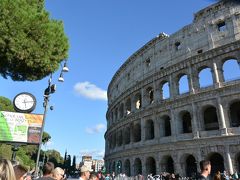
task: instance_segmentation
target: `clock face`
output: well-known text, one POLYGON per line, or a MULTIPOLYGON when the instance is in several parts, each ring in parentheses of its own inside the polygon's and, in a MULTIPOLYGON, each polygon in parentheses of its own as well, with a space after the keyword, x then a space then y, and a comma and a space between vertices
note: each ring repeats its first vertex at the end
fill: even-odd
POLYGON ((24 92, 25 93, 21 93, 15 96, 14 101, 13 99, 14 109, 18 112, 22 112, 29 113, 33 111, 35 109, 36 105, 36 99, 32 94, 24 92))

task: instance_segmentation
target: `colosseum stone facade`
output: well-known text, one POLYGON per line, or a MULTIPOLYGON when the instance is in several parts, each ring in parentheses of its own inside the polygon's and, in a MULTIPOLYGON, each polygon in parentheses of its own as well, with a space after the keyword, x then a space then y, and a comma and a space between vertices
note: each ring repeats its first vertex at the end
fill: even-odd
POLYGON ((106 114, 107 122, 107 130, 105 134, 105 163, 108 172, 123 172, 130 176, 141 174, 159 174, 163 172, 178 173, 183 176, 190 176, 199 170, 199 161, 206 159, 210 160, 212 164, 212 172, 227 170, 231 173, 235 171, 240 171, 240 55, 240 1, 223 0, 197 12, 192 23, 184 27, 175 33, 169 36, 165 33, 161 33, 146 44, 126 60, 113 77, 108 88, 108 110, 106 114), (233 77, 229 77, 235 70, 239 72, 233 77))

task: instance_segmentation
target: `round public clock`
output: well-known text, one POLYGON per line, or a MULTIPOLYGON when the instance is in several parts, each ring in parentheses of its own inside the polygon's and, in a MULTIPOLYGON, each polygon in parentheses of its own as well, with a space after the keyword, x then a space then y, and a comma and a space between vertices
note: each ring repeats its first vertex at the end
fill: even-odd
POLYGON ((35 109, 36 105, 36 98, 31 94, 26 92, 22 92, 22 93, 17 94, 14 99, 13 101, 14 109, 18 112, 26 113, 30 113, 35 109))

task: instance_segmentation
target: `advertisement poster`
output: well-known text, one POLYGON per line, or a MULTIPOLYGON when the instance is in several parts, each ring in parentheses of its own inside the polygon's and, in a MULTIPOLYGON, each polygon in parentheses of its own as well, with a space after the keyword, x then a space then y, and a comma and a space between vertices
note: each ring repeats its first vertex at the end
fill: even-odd
POLYGON ((18 113, 14 112, 0 111, 0 141, 15 142, 29 143, 34 144, 38 144, 40 141, 41 130, 43 121, 43 115, 39 114, 34 114, 18 113))

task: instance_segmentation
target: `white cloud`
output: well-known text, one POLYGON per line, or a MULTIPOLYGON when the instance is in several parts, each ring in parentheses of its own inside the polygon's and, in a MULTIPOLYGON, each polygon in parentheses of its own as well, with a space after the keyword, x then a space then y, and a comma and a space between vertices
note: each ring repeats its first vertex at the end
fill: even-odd
POLYGON ((96 126, 90 128, 88 127, 85 129, 87 133, 91 134, 103 132, 101 131, 105 130, 106 126, 105 128, 105 125, 100 123, 101 124, 97 124, 96 126))
POLYGON ((93 157, 94 158, 103 159, 105 151, 104 150, 100 150, 92 149, 94 150, 83 149, 85 150, 80 150, 80 157, 88 155, 93 157))
POLYGON ((76 84, 75 83, 74 89, 76 93, 87 98, 95 100, 103 100, 107 101, 107 91, 104 90, 91 83, 87 81, 85 82, 80 82, 76 84))

